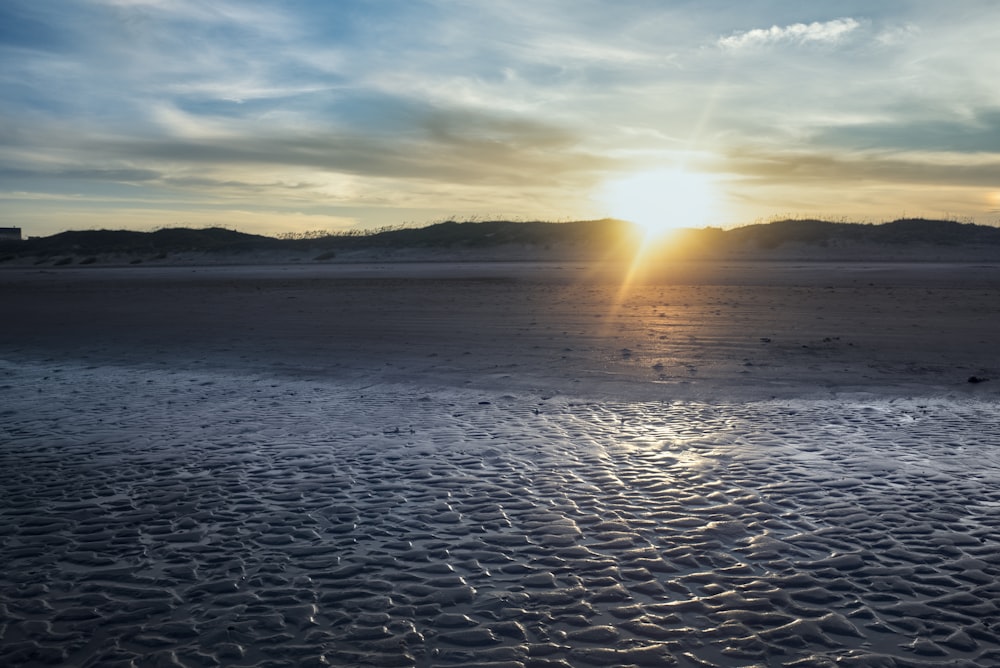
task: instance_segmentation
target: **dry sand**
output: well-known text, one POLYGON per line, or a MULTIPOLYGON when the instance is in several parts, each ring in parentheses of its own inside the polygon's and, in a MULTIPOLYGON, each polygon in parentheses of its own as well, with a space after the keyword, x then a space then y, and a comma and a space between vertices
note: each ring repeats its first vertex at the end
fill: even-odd
POLYGON ((1000 269, 991 265, 748 263, 676 265, 621 292, 621 270, 587 264, 411 264, 390 265, 30 270, 0 271, 4 323, 0 338, 0 661, 2 665, 769 666, 990 666, 1000 664, 1000 362, 996 348, 1000 269))

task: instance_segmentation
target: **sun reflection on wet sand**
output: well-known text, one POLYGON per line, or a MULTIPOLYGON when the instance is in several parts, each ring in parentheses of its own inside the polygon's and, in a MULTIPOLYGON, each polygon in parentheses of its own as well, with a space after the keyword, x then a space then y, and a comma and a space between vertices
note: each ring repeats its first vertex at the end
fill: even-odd
POLYGON ((664 265, 673 263, 682 267, 686 259, 683 230, 656 231, 640 227, 631 243, 624 245, 630 249, 630 254, 620 260, 620 277, 618 287, 609 309, 606 327, 601 333, 606 336, 611 333, 610 328, 624 305, 639 286, 651 281, 656 281, 664 265))
POLYGON ((721 402, 604 402, 369 382, 364 386, 220 373, 4 362, 1 366, 7 438, 0 452, 0 553, 5 622, 0 628, 0 659, 4 664, 129 662, 428 666, 529 665, 542 656, 553 665, 670 665, 718 667, 739 663, 889 665, 958 659, 985 666, 996 656, 1000 482, 994 435, 1000 430, 995 404, 952 400, 721 402))

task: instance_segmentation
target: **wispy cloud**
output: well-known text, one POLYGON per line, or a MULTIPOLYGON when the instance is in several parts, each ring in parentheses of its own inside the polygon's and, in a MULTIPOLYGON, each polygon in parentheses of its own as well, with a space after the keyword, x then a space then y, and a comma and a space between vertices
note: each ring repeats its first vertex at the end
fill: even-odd
POLYGON ((760 28, 742 32, 736 32, 728 36, 719 38, 718 45, 728 49, 744 49, 782 43, 802 44, 811 43, 834 43, 840 41, 860 27, 862 23, 852 18, 839 18, 825 22, 797 23, 784 26, 773 25, 769 28, 760 28))
POLYGON ((742 174, 746 178, 774 184, 826 184, 831 187, 843 188, 847 184, 876 184, 900 186, 924 186, 933 185, 975 188, 991 188, 997 185, 996 173, 1000 173, 1000 154, 986 154, 971 160, 967 154, 917 151, 895 151, 873 150, 846 152, 838 154, 816 150, 808 151, 770 151, 765 148, 742 147, 731 152, 727 164, 728 168, 742 174))
POLYGON ((875 38, 878 43, 887 46, 896 46, 904 44, 916 37, 922 32, 920 27, 908 22, 907 24, 890 26, 885 28, 878 33, 875 38))

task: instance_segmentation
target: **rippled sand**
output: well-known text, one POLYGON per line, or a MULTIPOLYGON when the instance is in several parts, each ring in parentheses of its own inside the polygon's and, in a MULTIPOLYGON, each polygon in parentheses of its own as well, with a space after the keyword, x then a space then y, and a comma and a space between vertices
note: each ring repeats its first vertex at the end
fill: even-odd
POLYGON ((590 402, 557 396, 433 388, 410 383, 363 386, 252 375, 7 361, 0 368, 0 665, 153 666, 613 666, 1000 666, 1000 405, 968 398, 904 400, 852 399, 718 403, 590 402))

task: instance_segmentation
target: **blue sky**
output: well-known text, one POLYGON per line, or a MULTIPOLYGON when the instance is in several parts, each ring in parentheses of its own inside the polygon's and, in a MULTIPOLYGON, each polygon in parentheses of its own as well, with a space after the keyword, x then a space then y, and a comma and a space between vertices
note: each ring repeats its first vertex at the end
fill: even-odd
POLYGON ((566 220, 617 215, 603 194, 609 182, 650 171, 680 169, 711 182, 715 200, 711 215, 695 223, 727 226, 787 215, 875 221, 905 216, 947 217, 1000 224, 1000 3, 989 0, 859 2, 583 0, 406 0, 272 1, 238 0, 3 0, 0 17, 0 226, 18 225, 34 236, 68 229, 222 225, 262 233, 424 223, 449 217, 566 220))

